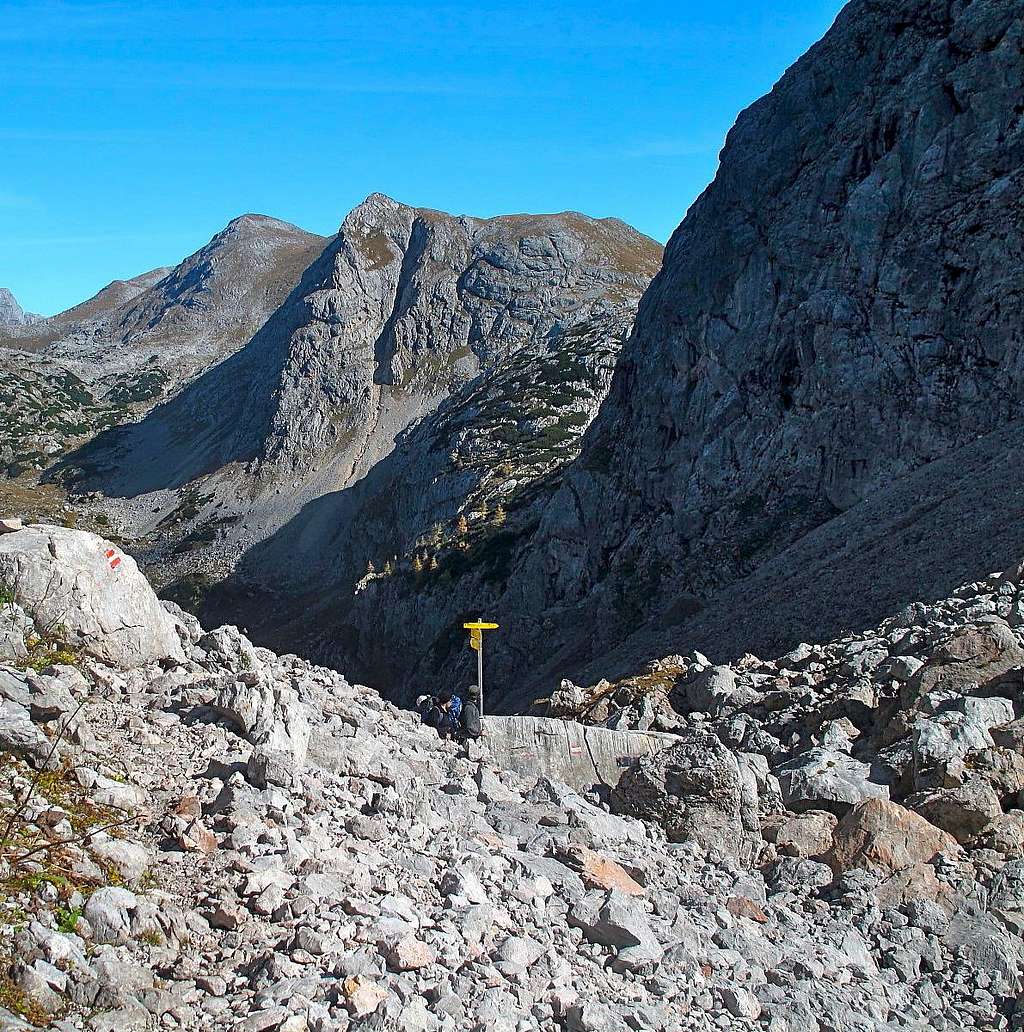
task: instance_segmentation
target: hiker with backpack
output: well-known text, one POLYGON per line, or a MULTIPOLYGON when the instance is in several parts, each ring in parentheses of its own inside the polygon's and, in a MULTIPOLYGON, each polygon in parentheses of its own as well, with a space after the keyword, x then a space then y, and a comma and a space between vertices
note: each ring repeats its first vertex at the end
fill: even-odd
POLYGON ((449 690, 444 690, 439 697, 439 706, 442 712, 442 720, 438 730, 442 737, 455 738, 459 737, 461 730, 461 718, 463 701, 461 697, 449 690))
POLYGON ((461 729, 462 699, 449 690, 444 690, 436 696, 423 695, 417 698, 416 705, 424 723, 437 729, 439 736, 443 738, 453 738, 460 737, 461 729))
POLYGON ((415 703, 416 710, 420 715, 424 723, 435 728, 439 725, 441 717, 441 712, 438 705, 436 696, 425 694, 417 697, 415 703))

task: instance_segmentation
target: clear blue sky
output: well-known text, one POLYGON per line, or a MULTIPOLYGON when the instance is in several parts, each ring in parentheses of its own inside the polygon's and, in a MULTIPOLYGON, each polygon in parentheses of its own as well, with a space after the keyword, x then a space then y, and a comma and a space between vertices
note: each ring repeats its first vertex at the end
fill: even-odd
POLYGON ((381 190, 406 203, 477 215, 574 209, 596 216, 616 215, 664 241, 714 173, 718 150, 738 111, 770 88, 787 66, 825 32, 842 6, 841 0, 650 0, 559 0, 521 5, 482 0, 462 4, 197 2, 0 2, 0 286, 9 286, 27 309, 50 314, 84 299, 109 281, 180 261, 241 212, 266 213, 324 234, 333 233, 346 212, 370 192, 381 190))

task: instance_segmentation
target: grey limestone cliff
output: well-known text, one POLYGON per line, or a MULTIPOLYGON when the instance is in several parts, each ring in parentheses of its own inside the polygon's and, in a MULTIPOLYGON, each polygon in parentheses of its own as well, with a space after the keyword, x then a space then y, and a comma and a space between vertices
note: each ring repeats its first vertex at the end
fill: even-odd
POLYGON ((7 288, 0 287, 0 333, 15 333, 24 332, 26 328, 39 321, 42 317, 24 311, 21 307, 13 293, 7 288))
POLYGON ((814 556, 822 578, 793 599, 767 598, 761 612, 770 621, 775 600, 805 607, 784 633, 800 635, 822 614, 832 630, 877 616, 900 582, 904 599, 953 587, 956 581, 1006 560, 983 552, 1003 546, 972 535, 986 516, 984 498, 961 505, 957 531, 935 539, 929 513, 982 482, 995 512, 1013 492, 1012 478, 994 475, 1000 456, 1019 454, 1012 431, 1021 413, 1022 376, 1020 191, 1024 178, 1024 28, 1016 2, 855 1, 845 8, 831 31, 765 97, 741 114, 725 145, 717 178, 691 209, 667 247, 664 266, 645 296, 605 401, 579 456, 517 566, 510 598, 528 598, 532 612, 563 612, 562 629, 544 635, 546 654, 583 665, 651 620, 671 627, 680 648, 687 644, 695 614, 719 627, 699 643, 710 651, 743 648, 726 629, 737 601, 719 602, 721 587, 749 576, 787 551, 791 573, 814 556), (966 483, 954 457, 944 472, 927 475, 928 466, 994 432, 984 480, 966 483), (841 517, 846 532, 823 564, 808 533, 841 517), (922 469, 902 511, 862 509, 922 469), (876 540, 879 526, 900 534, 898 550, 876 540), (858 577, 870 551, 877 553, 872 576, 858 577), (966 546, 978 568, 961 569, 966 546), (864 592, 848 591, 852 576, 864 592))
POLYGON ((1011 560, 1024 542, 1008 512, 1015 512, 1022 368, 1020 190, 1024 176, 1024 84, 1020 11, 1006 0, 877 2, 854 0, 829 32, 765 97, 741 114, 724 147, 719 173, 676 231, 616 365, 612 386, 575 459, 543 501, 511 517, 498 535, 482 536, 431 575, 371 580, 321 641, 319 653, 342 663, 356 656, 370 674, 412 683, 455 677, 467 661, 457 627, 464 616, 483 611, 503 624, 494 645, 495 689, 516 709, 572 671, 592 677, 624 673, 656 655, 696 647, 723 659, 871 624, 890 608, 918 597, 942 597, 963 581, 1011 560))

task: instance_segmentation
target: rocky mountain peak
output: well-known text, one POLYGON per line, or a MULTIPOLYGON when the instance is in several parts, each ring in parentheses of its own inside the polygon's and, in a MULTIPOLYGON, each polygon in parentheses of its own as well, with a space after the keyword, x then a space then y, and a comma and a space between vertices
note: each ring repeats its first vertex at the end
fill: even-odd
POLYGON ((130 279, 113 281, 91 298, 58 315, 13 330, 0 322, 0 393, 12 431, 0 444, 0 468, 16 473, 28 468, 41 469, 72 444, 92 435, 100 428, 136 417, 214 363, 243 345, 282 303, 309 264, 322 249, 325 239, 275 219, 252 214, 235 220, 201 249, 174 267, 156 269, 130 279))
POLYGON ((0 331, 20 328, 39 321, 42 317, 27 313, 23 310, 12 292, 7 288, 0 287, 0 331))
POLYGON ((415 209, 400 202, 383 193, 375 192, 370 194, 361 202, 348 212, 342 222, 343 229, 347 226, 377 226, 394 218, 399 212, 415 212, 415 209))
MULTIPOLYGON (((262 537, 307 507, 301 523, 315 516, 317 530, 301 532, 304 569, 321 570, 336 562, 324 539, 344 532, 347 517, 326 515, 346 490, 374 470, 393 450, 397 437, 419 420, 430 419, 471 385, 572 331, 600 324, 593 337, 619 347, 661 249, 655 242, 618 223, 604 223, 576 215, 474 219, 405 206, 382 195, 372 195, 345 218, 340 232, 306 270, 297 290, 239 353, 198 381, 147 420, 104 441, 104 490, 135 496, 167 488, 182 489, 202 476, 211 514, 219 503, 238 513, 238 491, 248 498, 236 531, 250 540, 256 523, 262 537), (626 247, 630 262, 619 266, 626 247)), ((561 412, 570 427, 558 440, 578 438, 604 388, 605 374, 574 364, 587 384, 579 410, 561 412)), ((212 264, 200 253, 159 286, 165 295, 173 288, 202 302, 203 279, 212 264)), ((281 583, 293 581, 295 567, 282 540, 262 566, 281 583)), ((426 457, 410 482, 415 484, 434 460, 426 457)), ((568 379, 551 356, 550 373, 568 379)), ((553 418, 538 404, 537 417, 553 418)))
POLYGON ((277 228, 287 231, 294 232, 299 228, 292 224, 267 215, 256 213, 245 213, 232 219, 221 233, 242 229, 248 229, 257 230, 265 228, 277 228))
POLYGON ((252 248, 260 242, 291 241, 298 238, 315 236, 288 222, 266 215, 254 213, 247 213, 234 218, 203 247, 193 257, 225 249, 240 248, 252 248))
MULTIPOLYGON (((212 312, 216 328, 228 329, 239 316, 238 305, 251 294, 254 284, 263 285, 267 274, 275 275, 283 263, 291 267, 287 284, 291 286, 301 270, 292 265, 309 261, 314 247, 323 240, 285 222, 260 215, 243 215, 233 220, 207 244, 170 271, 128 316, 149 331, 166 319, 182 318, 189 309, 202 308, 212 312)), ((275 298, 280 302, 284 296, 275 290, 275 298)), ((273 307, 265 304, 262 309, 269 312, 273 307)))

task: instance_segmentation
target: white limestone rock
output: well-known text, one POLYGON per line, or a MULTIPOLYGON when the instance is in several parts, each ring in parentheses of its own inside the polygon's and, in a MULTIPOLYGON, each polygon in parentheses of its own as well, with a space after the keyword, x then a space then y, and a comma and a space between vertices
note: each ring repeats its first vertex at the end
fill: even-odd
POLYGON ((32 617, 38 632, 56 634, 74 648, 117 667, 134 668, 160 660, 184 661, 184 654, 173 623, 133 558, 109 541, 88 532, 46 525, 32 525, 18 532, 0 536, 0 581, 14 592, 19 605, 32 617))

